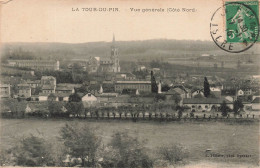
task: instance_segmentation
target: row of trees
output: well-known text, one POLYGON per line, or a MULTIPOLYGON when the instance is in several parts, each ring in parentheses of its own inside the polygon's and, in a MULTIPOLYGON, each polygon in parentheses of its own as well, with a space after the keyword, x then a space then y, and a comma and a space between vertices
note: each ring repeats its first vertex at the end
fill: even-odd
POLYGON ((1 151, 0 162, 0 166, 29 166, 33 167, 38 166, 79 166, 115 168, 126 168, 141 167, 145 168, 156 167, 163 167, 185 162, 188 157, 188 150, 181 145, 177 144, 163 145, 159 147, 153 152, 148 152, 152 150, 145 147, 145 141, 141 141, 136 137, 129 136, 128 132, 117 132, 112 135, 111 141, 106 144, 104 144, 101 137, 97 135, 95 128, 90 127, 87 125, 82 125, 74 123, 72 124, 67 124, 61 128, 57 143, 53 143, 39 136, 31 135, 20 140, 17 145, 7 150, 1 151))
MULTIPOLYGON (((242 110, 243 112, 243 108, 244 106, 241 100, 238 99, 234 101, 233 106, 233 111, 235 115, 239 115, 242 110)), ((223 101, 220 107, 220 111, 222 112, 222 116, 227 116, 229 112, 232 112, 232 108, 231 110, 227 105, 225 101, 223 101)))

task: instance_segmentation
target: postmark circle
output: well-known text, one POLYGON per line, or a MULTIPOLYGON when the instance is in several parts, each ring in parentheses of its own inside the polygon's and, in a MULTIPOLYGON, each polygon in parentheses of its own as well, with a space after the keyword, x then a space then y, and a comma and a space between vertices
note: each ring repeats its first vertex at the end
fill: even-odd
MULTIPOLYGON (((239 2, 229 2, 225 4, 224 3, 223 7, 219 7, 214 13, 211 18, 210 27, 210 33, 213 40, 216 45, 223 50, 232 53, 239 53, 247 50, 252 47, 259 37, 259 22, 257 13, 253 9, 254 6, 247 5, 243 3, 239 2)), ((255 5, 258 7, 258 4, 255 5)))

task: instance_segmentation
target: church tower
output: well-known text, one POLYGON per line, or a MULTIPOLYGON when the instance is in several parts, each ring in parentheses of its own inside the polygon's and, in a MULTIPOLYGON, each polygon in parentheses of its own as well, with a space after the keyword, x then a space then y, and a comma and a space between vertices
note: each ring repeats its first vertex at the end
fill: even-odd
POLYGON ((111 48, 111 59, 113 63, 113 72, 120 72, 119 57, 118 59, 119 54, 118 49, 115 44, 115 36, 113 33, 113 38, 111 48))

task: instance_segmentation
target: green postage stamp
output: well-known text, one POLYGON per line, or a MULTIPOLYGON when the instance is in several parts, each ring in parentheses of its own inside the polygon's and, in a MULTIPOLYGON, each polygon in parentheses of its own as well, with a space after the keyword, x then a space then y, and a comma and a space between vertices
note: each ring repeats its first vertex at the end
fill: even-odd
POLYGON ((259 21, 259 2, 257 1, 240 1, 236 2, 232 1, 234 2, 225 2, 226 22, 226 27, 227 31, 226 32, 227 42, 238 43, 247 43, 259 41, 258 31, 259 31, 258 27, 259 21))

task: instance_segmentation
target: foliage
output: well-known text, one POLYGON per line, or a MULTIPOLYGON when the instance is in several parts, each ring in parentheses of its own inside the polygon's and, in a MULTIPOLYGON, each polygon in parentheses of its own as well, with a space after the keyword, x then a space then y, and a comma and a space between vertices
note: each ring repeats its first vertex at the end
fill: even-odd
POLYGON ((239 98, 237 101, 236 99, 233 103, 233 110, 235 115, 239 114, 239 112, 244 106, 241 100, 239 98))
POLYGON ((126 168, 131 167, 141 167, 148 168, 153 166, 153 162, 145 152, 145 148, 143 144, 136 138, 131 137, 125 132, 120 132, 116 133, 115 133, 107 149, 104 154, 104 161, 103 166, 106 167, 116 167, 120 168, 122 167, 126 168))
POLYGON ((169 89, 170 91, 170 89, 169 85, 165 84, 163 84, 162 87, 162 92, 167 92, 169 89))
POLYGON ((75 93, 70 95, 69 98, 69 102, 81 102, 81 98, 75 91, 75 93))
POLYGON ((56 71, 46 70, 44 71, 35 71, 35 77, 36 75, 37 79, 41 79, 42 76, 52 76, 56 78, 58 84, 59 83, 69 83, 74 82, 75 84, 74 80, 73 82, 72 73, 68 71, 56 71))
POLYGON ((181 118, 183 114, 184 108, 180 106, 177 106, 176 109, 178 112, 178 118, 181 118))
POLYGON ((84 113, 84 107, 82 102, 69 102, 65 105, 67 106, 65 107, 68 111, 67 110, 68 114, 73 114, 74 116, 76 115, 78 116, 84 113))
POLYGON ((205 77, 204 80, 204 96, 207 97, 210 95, 210 87, 209 83, 207 79, 207 77, 205 77))
POLYGON ((160 61, 158 60, 153 60, 152 62, 151 60, 150 67, 153 68, 160 68, 161 66, 160 61))
POLYGON ((152 93, 157 93, 158 91, 158 86, 157 86, 155 78, 153 74, 153 71, 151 71, 151 89, 152 93))
POLYGON ((32 135, 30 136, 25 138, 21 140, 17 146, 12 149, 12 151, 15 163, 20 166, 32 166, 30 167, 39 166, 53 166, 54 164, 54 162, 51 156, 50 150, 51 152, 51 146, 42 138, 40 138, 32 135))
POLYGON ((145 79, 148 74, 149 76, 149 73, 147 69, 143 71, 142 70, 138 71, 134 71, 132 72, 136 77, 138 79, 145 79))
POLYGON ((181 94, 175 94, 171 96, 171 99, 174 100, 175 105, 178 105, 182 99, 180 95, 181 94))
POLYGON ((159 148, 159 154, 161 155, 162 159, 167 161, 172 165, 182 161, 184 161, 184 159, 188 158, 188 153, 187 149, 185 149, 182 145, 178 144, 177 145, 163 146, 159 148))
POLYGON ((166 96, 163 94, 156 94, 155 96, 155 100, 157 101, 161 101, 159 100, 164 101, 166 100, 166 96))
POLYGON ((229 109, 229 108, 226 103, 227 102, 223 101, 220 107, 221 113, 222 111, 222 116, 227 116, 229 109))
POLYGON ((61 102, 52 101, 48 101, 48 108, 49 112, 52 117, 63 116, 64 112, 62 109, 63 105, 63 103, 61 102))
POLYGON ((81 126, 76 124, 72 124, 70 125, 66 124, 61 130, 60 135, 61 135, 61 139, 64 143, 65 146, 68 150, 68 154, 73 158, 80 158, 82 162, 82 166, 85 166, 85 162, 87 159, 87 163, 93 166, 97 163, 97 151, 100 146, 101 142, 101 139, 95 135, 94 129, 87 126, 88 125, 81 126))

